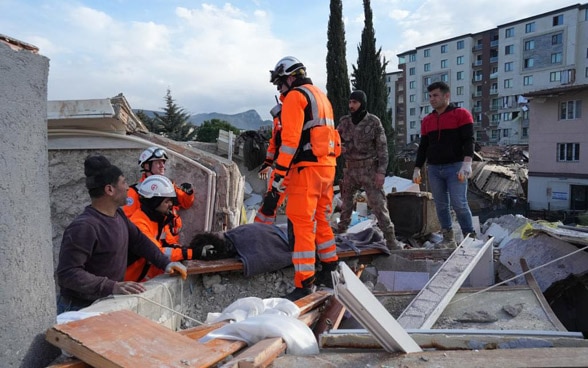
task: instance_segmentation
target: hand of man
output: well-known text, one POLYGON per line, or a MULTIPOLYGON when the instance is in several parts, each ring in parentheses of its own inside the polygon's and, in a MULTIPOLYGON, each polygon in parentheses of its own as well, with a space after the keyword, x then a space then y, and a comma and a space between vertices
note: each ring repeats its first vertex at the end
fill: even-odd
POLYGON ((187 269, 182 263, 178 262, 171 262, 166 266, 165 271, 165 273, 172 274, 177 273, 181 276, 183 280, 186 280, 187 276, 187 269))
POLYGON ((471 157, 465 157, 460 169, 458 173, 458 177, 460 181, 462 181, 466 180, 471 176, 472 172, 472 161, 471 157))
POLYGON ((183 183, 180 185, 180 189, 189 195, 193 194, 194 193, 192 184, 188 183, 183 183))
POLYGON ((420 185, 422 180, 421 173, 421 169, 417 167, 415 167, 413 173, 413 183, 419 184, 420 185))
POLYGON ((376 173, 375 179, 375 183, 376 187, 380 188, 383 187, 385 180, 385 175, 380 173, 376 173))
POLYGON ((269 173, 271 169, 271 165, 264 163, 258 172, 258 177, 263 180, 267 180, 269 173))
POLYGON ((138 294, 143 292, 147 290, 146 289, 141 283, 129 281, 127 282, 116 282, 113 289, 113 294, 121 294, 125 295, 134 294, 138 294))
POLYGON ((283 186, 284 179, 281 175, 277 174, 274 175, 274 180, 272 184, 272 190, 274 190, 278 192, 279 193, 283 193, 286 188, 283 186))

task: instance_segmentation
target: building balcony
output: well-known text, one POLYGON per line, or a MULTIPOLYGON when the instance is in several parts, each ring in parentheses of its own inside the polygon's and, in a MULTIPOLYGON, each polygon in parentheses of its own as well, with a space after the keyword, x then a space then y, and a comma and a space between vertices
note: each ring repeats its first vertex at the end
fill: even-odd
POLYGON ((477 91, 473 93, 472 92, 472 97, 475 98, 481 97, 482 95, 482 91, 477 91))
POLYGON ((472 49, 473 52, 479 51, 483 49, 483 44, 477 44, 473 46, 472 49))
POLYGON ((490 95, 497 95, 498 93, 498 89, 496 88, 492 88, 494 89, 490 89, 490 95))
POLYGON ((498 61, 498 57, 496 56, 494 57, 490 57, 490 63, 497 63, 498 61))
POLYGON ((472 66, 476 67, 477 66, 481 66, 483 64, 483 60, 475 60, 472 64, 472 66))
POLYGON ((498 40, 494 40, 490 42, 490 46, 493 47, 497 47, 499 43, 499 41, 498 40))
POLYGON ((472 112, 478 113, 482 111, 482 107, 480 106, 474 106, 472 110, 474 111, 472 112))

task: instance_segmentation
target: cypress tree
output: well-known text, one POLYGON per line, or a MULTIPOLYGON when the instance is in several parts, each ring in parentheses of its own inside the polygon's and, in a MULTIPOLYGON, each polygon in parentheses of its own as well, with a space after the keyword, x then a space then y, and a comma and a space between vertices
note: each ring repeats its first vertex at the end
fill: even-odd
POLYGON ((165 97, 166 105, 163 116, 155 112, 153 122, 155 125, 160 127, 160 134, 170 139, 177 141, 187 141, 194 140, 197 134, 195 126, 189 122, 190 115, 176 104, 171 95, 171 91, 168 89, 165 97))
POLYGON ((387 108, 388 92, 386 84, 386 67, 388 63, 385 58, 381 56, 381 47, 376 51, 376 41, 375 32, 373 26, 373 16, 370 3, 370 0, 363 0, 365 17, 360 46, 358 46, 358 54, 357 67, 353 64, 353 87, 364 91, 367 96, 367 110, 379 117, 386 132, 387 139, 389 160, 387 172, 394 174, 396 170, 395 153, 395 143, 394 131, 392 127, 392 114, 391 110, 387 108))
MULTIPOLYGON (((327 81, 326 87, 327 91, 327 95, 333 107, 335 125, 337 126, 340 118, 348 113, 348 99, 350 92, 350 84, 346 58, 346 47, 345 34, 342 11, 342 0, 330 0, 330 13, 328 25, 327 55, 326 59, 327 81)), ((342 168, 344 164, 342 157, 339 157, 337 164, 337 169, 334 183, 338 183, 342 176, 342 168)))

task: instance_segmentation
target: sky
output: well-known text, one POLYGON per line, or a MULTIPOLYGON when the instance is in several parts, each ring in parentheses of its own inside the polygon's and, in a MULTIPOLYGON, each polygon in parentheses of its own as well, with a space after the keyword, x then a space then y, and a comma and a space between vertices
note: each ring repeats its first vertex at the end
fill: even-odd
MULTIPOLYGON (((233 114, 255 109, 264 120, 271 118, 269 111, 275 104, 276 89, 269 82, 269 72, 283 56, 295 56, 305 65, 313 83, 325 90, 326 84, 326 50, 329 13, 329 0, 236 0, 232 1, 138 0, 0 0, 0 33, 39 47, 39 54, 49 59, 48 100, 69 100, 110 98, 122 92, 133 109, 160 110, 165 106, 165 96, 168 88, 177 105, 190 114, 215 112, 233 114)), ((398 54, 420 46, 469 33, 481 32, 514 21, 580 3, 560 0, 455 0, 449 1, 427 0, 371 0, 377 48, 381 49, 388 62, 388 72, 397 71, 398 54)), ((364 25, 363 2, 359 0, 342 0, 348 71, 357 63, 357 51, 364 25)))

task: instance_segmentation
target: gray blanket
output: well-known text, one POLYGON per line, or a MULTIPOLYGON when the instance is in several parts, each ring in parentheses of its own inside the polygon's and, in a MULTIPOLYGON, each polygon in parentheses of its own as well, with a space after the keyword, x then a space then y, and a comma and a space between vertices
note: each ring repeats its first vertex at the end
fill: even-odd
POLYGON ((244 265, 244 275, 248 277, 262 273, 275 271, 292 265, 292 255, 288 245, 287 236, 281 229, 273 225, 257 223, 252 223, 239 226, 225 232, 225 237, 229 239, 235 247, 240 259, 244 265))
POLYGON ((344 233, 336 236, 337 251, 343 251, 352 250, 359 254, 361 250, 368 249, 379 249, 383 252, 388 255, 390 254, 390 250, 387 248, 385 240, 381 231, 376 227, 372 227, 363 230, 357 233, 344 233))

